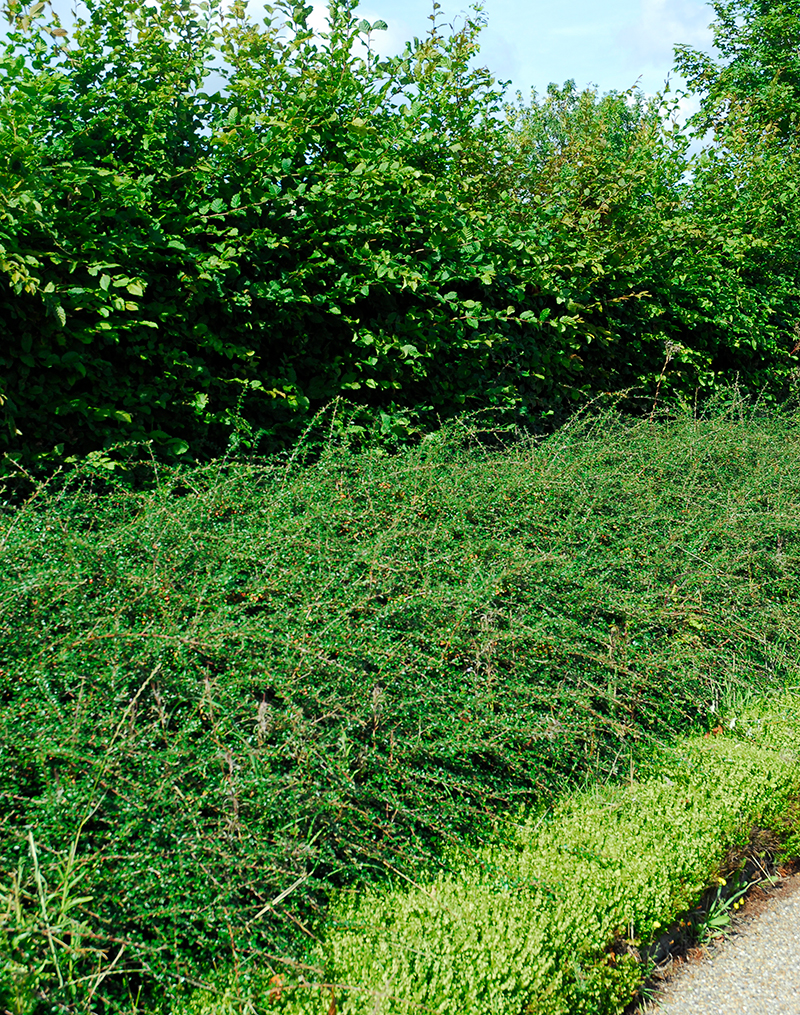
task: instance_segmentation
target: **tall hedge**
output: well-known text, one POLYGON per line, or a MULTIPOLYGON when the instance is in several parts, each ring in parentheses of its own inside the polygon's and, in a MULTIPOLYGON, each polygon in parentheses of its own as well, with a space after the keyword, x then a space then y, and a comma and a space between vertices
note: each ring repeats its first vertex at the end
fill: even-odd
MULTIPOLYGON (((94 0, 69 34, 39 3, 27 8, 13 0, 5 8, 12 28, 0 49, 0 391, 4 473, 18 466, 44 468, 113 445, 151 441, 158 455, 203 459, 220 453, 234 429, 251 448, 271 450, 291 441, 313 412, 339 394, 383 415, 386 428, 402 435, 463 409, 485 409, 530 426, 543 426, 604 392, 628 391, 628 405, 648 409, 655 397, 695 399, 732 380, 775 399, 789 393, 798 364, 797 131, 792 92, 773 88, 766 106, 764 76, 712 74, 713 61, 683 49, 679 54, 713 116, 716 134, 700 158, 689 157, 689 136, 672 125, 669 97, 579 92, 572 83, 509 104, 503 86, 474 65, 483 18, 479 7, 447 34, 435 14, 430 32, 390 60, 376 56, 371 38, 384 24, 358 20, 354 0, 330 3, 328 32, 315 34, 307 25, 311 7, 272 4, 260 26, 237 4, 169 0, 158 7, 94 0)), ((714 4, 724 22, 730 1, 714 4)))

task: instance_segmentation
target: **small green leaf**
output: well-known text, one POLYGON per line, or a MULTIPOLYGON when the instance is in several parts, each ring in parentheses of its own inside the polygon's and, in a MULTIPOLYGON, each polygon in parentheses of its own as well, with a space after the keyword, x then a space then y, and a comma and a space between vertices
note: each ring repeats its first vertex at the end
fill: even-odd
POLYGON ((100 279, 100 288, 104 291, 108 291, 111 282, 111 278, 108 274, 103 274, 100 279))
POLYGON ((367 125, 367 123, 362 119, 357 117, 352 120, 348 126, 349 129, 360 135, 371 134, 375 133, 375 129, 367 125))

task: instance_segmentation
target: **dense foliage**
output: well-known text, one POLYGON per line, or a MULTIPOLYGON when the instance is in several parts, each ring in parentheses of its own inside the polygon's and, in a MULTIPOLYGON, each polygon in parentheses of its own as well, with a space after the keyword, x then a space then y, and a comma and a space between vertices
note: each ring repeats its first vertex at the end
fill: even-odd
POLYGON ((43 486, 30 502, 0 518, 0 886, 0 932, 7 997, 29 990, 32 1012, 40 995, 71 1004, 66 983, 77 982, 75 1010, 84 1011, 88 989, 130 1011, 138 991, 149 1004, 230 965, 244 978, 256 970, 297 971, 318 932, 332 889, 391 879, 419 881, 447 865, 447 849, 475 849, 492 838, 503 815, 548 804, 576 782, 632 777, 653 747, 686 732, 714 727, 724 694, 769 689, 791 679, 800 651, 796 621, 800 595, 800 538, 797 416, 747 416, 739 404, 712 418, 624 424, 610 416, 590 424, 573 423, 544 441, 491 450, 457 426, 392 457, 376 446, 358 453, 334 436, 316 465, 294 460, 257 468, 227 463, 166 471, 152 490, 135 492, 82 468, 60 492, 43 486), (65 987, 59 990, 41 907, 55 930, 65 987))
POLYGON ((517 807, 536 813, 576 781, 632 775, 655 745, 710 724, 726 688, 769 689, 783 681, 798 655, 797 415, 776 407, 797 385, 799 333, 798 1, 716 0, 718 59, 678 47, 677 61, 701 107, 687 131, 675 126, 669 99, 559 87, 516 101, 477 63, 481 8, 448 34, 435 7, 430 33, 393 58, 378 57, 352 0, 332 0, 328 31, 310 31, 310 7, 268 3, 262 25, 217 0, 87 0, 85 17, 67 30, 38 3, 6 2, 10 31, 0 47, 0 426, 2 434, 0 544, 0 1004, 20 1015, 171 1008, 195 984, 235 980, 237 992, 265 968, 279 988, 286 970, 303 975, 332 896, 351 886, 445 876, 453 855, 478 856, 517 807), (607 398, 646 417, 634 426, 604 407, 607 398), (237 463, 239 450, 276 454, 237 463), (584 404, 605 415, 572 416, 584 404))
POLYGON ((267 450, 293 441, 310 414, 339 394, 381 415, 386 432, 402 437, 467 407, 540 429, 602 392, 628 390, 631 407, 648 407, 654 396, 696 400, 737 376, 744 387, 781 399, 796 379, 798 333, 796 45, 798 1, 715 0, 721 61, 680 49, 679 62, 704 105, 696 129, 717 132, 694 162, 665 97, 578 92, 572 84, 511 104, 489 73, 474 67, 482 18, 479 8, 448 35, 435 11, 431 32, 393 59, 378 58, 369 44, 376 25, 356 18, 353 0, 331 3, 329 31, 315 35, 306 25, 311 8, 274 3, 258 26, 239 4, 167 0, 155 6, 92 0, 70 35, 42 7, 9 0, 9 36, 0 48, 0 404, 5 447, 15 462, 40 469, 120 443, 151 441, 158 456, 206 458, 223 450, 233 429, 249 446, 267 450))
MULTIPOLYGON (((650 777, 567 795, 545 821, 530 819, 510 826, 508 840, 455 860, 451 869, 425 885, 396 884, 389 890, 342 894, 315 958, 325 979, 337 985, 333 996, 342 1015, 414 1015, 425 1010, 445 1015, 490 1011, 494 1015, 617 1015, 641 1008, 647 992, 640 989, 652 961, 662 961, 668 940, 695 944, 711 926, 731 923, 726 912, 750 879, 760 881, 782 843, 795 852, 800 846, 800 815, 787 821, 800 789, 800 698, 789 694, 755 710, 735 709, 727 728, 682 740, 679 749, 654 757, 650 777), (749 855, 751 875, 739 867, 749 855), (718 905, 725 890, 729 906, 718 905)), ((318 990, 320 974, 281 977, 281 1015, 325 1015, 331 995, 318 990)), ((177 1015, 217 1015, 218 996, 200 991, 177 1015)))

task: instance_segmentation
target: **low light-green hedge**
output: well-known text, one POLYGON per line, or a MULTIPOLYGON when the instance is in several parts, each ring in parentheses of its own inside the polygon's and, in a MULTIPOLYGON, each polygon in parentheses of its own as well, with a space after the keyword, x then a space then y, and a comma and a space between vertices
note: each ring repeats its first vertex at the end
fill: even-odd
MULTIPOLYGON (((413 1013, 504 1015, 616 1015, 630 1002, 645 973, 636 948, 657 938, 661 928, 692 906, 723 869, 726 856, 745 847, 755 826, 778 831, 787 854, 800 853, 800 833, 787 817, 800 790, 800 696, 790 693, 777 700, 752 704, 727 717, 720 733, 690 738, 652 760, 649 770, 624 785, 596 786, 566 798, 547 816, 510 823, 507 840, 474 854, 453 857, 451 871, 424 885, 399 881, 391 890, 342 894, 332 912, 326 937, 299 976, 273 975, 263 1003, 267 1009, 306 1015, 335 1011, 341 1015, 406 1015, 413 1013)), ((184 1012, 220 1011, 220 998, 197 993, 184 1012)))

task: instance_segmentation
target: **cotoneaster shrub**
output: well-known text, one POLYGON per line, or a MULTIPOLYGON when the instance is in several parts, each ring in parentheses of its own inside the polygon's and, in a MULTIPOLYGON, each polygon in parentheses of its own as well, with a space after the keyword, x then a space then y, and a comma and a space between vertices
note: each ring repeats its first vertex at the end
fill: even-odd
POLYGON ((22 968, 32 1001, 118 1006, 166 1004, 233 963, 239 989, 266 970, 270 977, 301 969, 336 893, 409 878, 422 885, 450 868, 453 849, 475 852, 494 840, 501 815, 546 808, 576 784, 630 779, 657 745, 717 725, 721 697, 727 686, 765 694, 790 679, 798 654, 798 428, 793 414, 753 412, 735 399, 712 413, 642 421, 577 419, 541 443, 483 430, 466 417, 414 447, 388 454, 384 442, 366 443, 342 411, 317 421, 327 447, 250 466, 224 460, 201 468, 158 469, 149 486, 132 491, 97 463, 38 487, 32 500, 0 513, 0 882, 12 925, 7 968, 22 968), (41 916, 43 899, 52 933, 72 950, 60 955, 62 987, 41 916))

